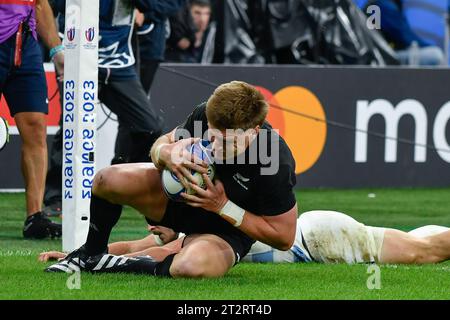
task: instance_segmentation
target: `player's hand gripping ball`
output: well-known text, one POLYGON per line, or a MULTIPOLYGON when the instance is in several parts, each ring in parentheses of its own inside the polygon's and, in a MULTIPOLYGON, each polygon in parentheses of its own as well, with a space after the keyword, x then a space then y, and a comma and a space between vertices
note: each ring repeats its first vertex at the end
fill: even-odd
POLYGON ((0 151, 4 148, 9 141, 9 131, 8 124, 4 118, 0 117, 0 151))
MULTIPOLYGON (((175 201, 181 202, 185 200, 181 197, 181 193, 186 193, 192 195, 196 193, 193 189, 189 188, 185 188, 176 175, 168 169, 164 169, 162 173, 162 183, 164 191, 169 199, 175 201)), ((193 154, 198 158, 208 164, 208 170, 207 174, 211 181, 214 179, 215 172, 214 161, 212 155, 212 145, 209 141, 205 140, 201 140, 187 147, 188 151, 193 154)), ((203 179, 202 174, 192 169, 191 172, 197 183, 197 185, 206 190, 206 184, 203 179)))

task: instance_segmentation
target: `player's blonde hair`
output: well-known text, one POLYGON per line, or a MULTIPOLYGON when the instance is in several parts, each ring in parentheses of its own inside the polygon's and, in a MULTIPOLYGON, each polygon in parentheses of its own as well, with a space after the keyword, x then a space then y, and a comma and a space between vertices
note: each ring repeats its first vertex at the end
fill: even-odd
POLYGON ((219 130, 234 129, 240 129, 245 130, 261 126, 264 122, 268 113, 268 104, 262 94, 253 86, 247 83, 240 81, 234 81, 220 85, 216 89, 207 102, 206 113, 207 118, 210 124, 219 130))

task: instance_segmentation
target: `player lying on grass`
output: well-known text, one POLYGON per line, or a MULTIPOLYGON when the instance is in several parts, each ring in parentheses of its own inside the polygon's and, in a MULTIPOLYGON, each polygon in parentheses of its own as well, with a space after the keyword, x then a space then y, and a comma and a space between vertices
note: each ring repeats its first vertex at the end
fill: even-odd
MULTIPOLYGON (((279 263, 286 262, 353 263, 368 263, 415 264, 435 263, 450 259, 450 248, 449 244, 450 228, 432 225, 426 226, 413 230, 408 233, 393 229, 365 226, 349 216, 339 212, 329 211, 310 211, 302 214, 297 220, 297 229, 295 243, 288 251, 282 251, 260 242, 254 243, 249 252, 242 260, 249 262, 270 262, 279 263)), ((154 234, 137 241, 117 242, 109 245, 109 253, 117 255, 124 255, 130 257, 146 255, 152 256, 156 260, 163 260, 166 256, 180 251, 183 245, 184 237, 179 237, 171 228, 157 227, 149 227, 154 234)), ((57 252, 45 252, 40 255, 39 259, 44 262, 50 259, 60 259, 65 257, 65 253, 57 252)))

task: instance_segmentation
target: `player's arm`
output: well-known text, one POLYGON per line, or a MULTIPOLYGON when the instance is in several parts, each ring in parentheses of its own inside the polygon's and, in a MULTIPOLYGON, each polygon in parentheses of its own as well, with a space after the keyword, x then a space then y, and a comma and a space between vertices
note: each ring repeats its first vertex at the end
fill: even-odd
POLYGON ((150 151, 150 156, 152 160, 152 161, 157 168, 161 170, 165 167, 165 162, 161 156, 166 157, 167 152, 170 152, 166 147, 171 144, 175 142, 175 133, 176 129, 175 129, 170 132, 158 138, 154 143, 150 151), (165 152, 161 152, 163 147, 165 152))
POLYGON ((259 216, 247 211, 243 212, 243 219, 238 228, 252 238, 269 245, 277 249, 285 251, 290 249, 293 245, 295 240, 297 212, 297 204, 292 209, 282 214, 274 216, 259 216))
POLYGON ((229 200, 226 194, 222 183, 218 179, 213 183, 206 174, 202 174, 207 186, 206 190, 194 185, 189 186, 196 191, 196 195, 190 195, 183 193, 182 195, 186 200, 187 204, 194 207, 200 207, 208 211, 216 213, 252 238, 267 244, 279 250, 289 250, 294 243, 296 231, 297 205, 295 204, 292 208, 285 212, 277 215, 272 215, 260 216, 252 213, 238 206, 229 200))
POLYGON ((151 247, 160 246, 156 243, 154 235, 150 235, 142 239, 133 241, 124 241, 112 243, 108 245, 108 253, 116 255, 122 255, 140 251, 151 247))
POLYGON ((61 41, 58 35, 57 31, 54 17, 53 12, 47 0, 36 0, 36 13, 37 27, 37 31, 41 39, 46 46, 51 49, 57 46, 61 45, 61 41))
MULTIPOLYGON (((151 247, 159 246, 155 240, 155 236, 151 235, 143 239, 134 241, 128 241, 116 242, 108 245, 108 253, 115 255, 123 255, 141 251, 147 249, 151 247)), ((44 262, 66 258, 66 254, 62 252, 54 251, 50 251, 48 252, 43 252, 39 254, 38 259, 39 261, 44 262)))
POLYGON ((56 28, 55 19, 51 8, 47 0, 36 0, 36 9, 37 31, 42 41, 50 50, 50 55, 53 62, 54 62, 59 81, 63 81, 64 69, 64 58, 63 47, 56 28))
POLYGON ((148 255, 155 259, 156 261, 160 261, 164 260, 168 255, 179 253, 182 247, 183 239, 184 238, 180 238, 176 240, 168 243, 163 246, 158 247, 154 246, 154 247, 147 248, 141 251, 136 251, 129 254, 124 255, 128 257, 144 256, 148 255))
MULTIPOLYGON (((142 239, 133 241, 128 241, 116 242, 108 245, 108 253, 115 255, 121 255, 134 256, 145 255, 152 251, 149 249, 161 248, 162 255, 160 254, 157 256, 166 256, 177 249, 182 247, 177 241, 176 245, 175 243, 179 235, 171 229, 159 226, 153 226, 148 229, 154 233, 142 239)), ((42 262, 46 262, 52 260, 62 259, 66 257, 66 253, 55 251, 51 251, 47 252, 42 252, 37 259, 42 262)))
POLYGON ((38 259, 41 262, 45 262, 55 260, 62 259, 66 257, 66 254, 62 252, 54 251, 51 251, 47 252, 43 252, 39 254, 38 259))
POLYGON ((149 226, 149 230, 152 234, 142 239, 133 241, 128 241, 116 242, 108 245, 108 250, 109 254, 120 255, 138 253, 146 250, 150 248, 162 247, 174 241, 178 238, 178 234, 172 229, 160 226, 149 226))

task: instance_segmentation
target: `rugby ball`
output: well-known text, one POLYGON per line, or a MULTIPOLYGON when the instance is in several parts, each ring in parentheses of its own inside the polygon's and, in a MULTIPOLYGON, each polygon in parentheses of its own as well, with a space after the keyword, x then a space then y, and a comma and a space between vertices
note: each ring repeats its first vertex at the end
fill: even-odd
POLYGON ((4 148, 9 141, 9 129, 8 124, 4 118, 0 117, 0 151, 4 148))
MULTIPOLYGON (((181 193, 195 194, 195 191, 190 188, 186 189, 175 174, 168 169, 164 169, 161 176, 163 189, 165 193, 169 199, 174 201, 181 202, 185 199, 181 197, 181 193)), ((211 180, 215 179, 214 178, 215 172, 214 163, 212 155, 211 143, 206 140, 200 140, 200 141, 191 145, 187 147, 187 150, 208 164, 208 175, 211 180)), ((191 173, 197 181, 197 185, 204 189, 207 187, 203 179, 201 174, 194 170, 191 170, 191 173)))

